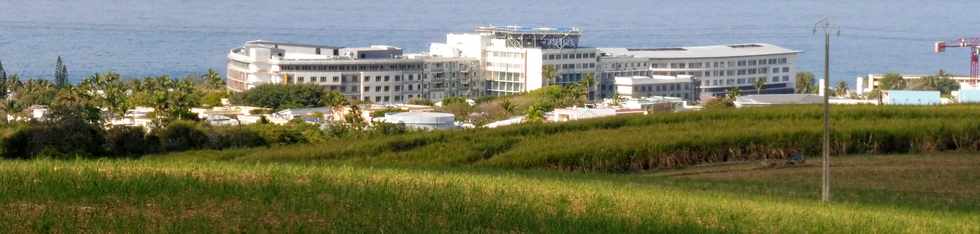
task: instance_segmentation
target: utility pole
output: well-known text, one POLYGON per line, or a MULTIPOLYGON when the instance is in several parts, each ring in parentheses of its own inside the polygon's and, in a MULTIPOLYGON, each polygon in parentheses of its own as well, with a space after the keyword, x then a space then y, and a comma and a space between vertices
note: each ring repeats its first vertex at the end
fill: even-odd
POLYGON ((824 101, 823 106, 823 122, 824 126, 823 141, 822 179, 822 191, 821 200, 824 202, 830 202, 830 196, 830 135, 831 131, 830 126, 829 84, 830 40, 831 31, 835 31, 839 37, 839 26, 833 25, 828 18, 824 18, 814 24, 813 32, 815 35, 818 29, 823 31, 825 37, 824 76, 822 88, 824 101))

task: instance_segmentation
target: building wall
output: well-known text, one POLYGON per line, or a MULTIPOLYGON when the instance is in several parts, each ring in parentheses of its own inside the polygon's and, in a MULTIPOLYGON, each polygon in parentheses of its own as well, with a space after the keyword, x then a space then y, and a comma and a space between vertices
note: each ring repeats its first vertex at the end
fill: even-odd
POLYGON ((600 86, 599 88, 601 97, 611 97, 616 76, 687 75, 693 75, 699 82, 700 96, 724 96, 730 88, 738 88, 745 92, 755 92, 754 79, 766 79, 766 84, 762 92, 767 94, 794 93, 795 83, 793 77, 796 71, 794 63, 796 59, 796 54, 787 54, 785 55, 754 56, 723 58, 697 58, 679 59, 657 58, 613 57, 603 57, 599 59, 600 86))

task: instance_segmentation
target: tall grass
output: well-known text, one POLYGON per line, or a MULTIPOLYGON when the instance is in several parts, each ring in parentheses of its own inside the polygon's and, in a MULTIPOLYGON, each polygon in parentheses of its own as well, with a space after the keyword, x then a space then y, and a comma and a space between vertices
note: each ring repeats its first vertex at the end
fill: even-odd
MULTIPOLYGON (((360 164, 433 166, 437 165, 484 166, 510 168, 548 168, 566 170, 622 172, 677 168, 703 163, 764 159, 781 159, 798 152, 808 155, 817 155, 820 146, 822 117, 819 106, 785 106, 781 107, 724 110, 635 116, 622 116, 554 124, 524 125, 493 129, 462 130, 340 140, 316 144, 279 147, 243 152, 230 159, 246 161, 297 161, 322 160, 360 164)), ((945 151, 961 151, 974 152, 980 149, 980 122, 975 117, 980 115, 980 105, 955 105, 951 106, 835 106, 832 115, 833 136, 832 141, 834 154, 867 154, 922 153, 945 151)), ((194 158, 184 155, 176 158, 194 158)))
POLYGON ((826 205, 813 201, 774 198, 769 196, 683 189, 656 184, 639 184, 622 175, 562 174, 547 172, 507 172, 492 170, 430 170, 282 164, 245 164, 222 162, 132 161, 42 161, 3 162, 0 167, 0 204, 6 212, 0 213, 0 230, 7 232, 166 232, 189 233, 237 232, 440 233, 479 232, 612 233, 732 233, 970 233, 980 231, 980 218, 974 214, 961 214, 848 204, 826 205))

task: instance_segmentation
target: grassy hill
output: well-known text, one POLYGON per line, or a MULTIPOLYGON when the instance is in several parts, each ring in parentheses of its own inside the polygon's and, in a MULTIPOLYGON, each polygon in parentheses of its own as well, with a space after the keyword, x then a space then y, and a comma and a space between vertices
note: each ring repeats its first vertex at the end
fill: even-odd
POLYGON ((816 156, 820 137, 820 112, 816 106, 800 106, 619 117, 558 124, 533 125, 491 129, 432 132, 342 140, 320 144, 153 155, 139 160, 0 161, 0 220, 1 232, 172 232, 179 233, 248 232, 353 233, 374 232, 420 233, 499 232, 595 233, 652 232, 677 233, 980 233, 980 136, 979 105, 931 107, 834 107, 835 153, 844 155, 834 158, 833 204, 818 202, 820 174, 816 156), (810 156, 806 165, 776 166, 761 161, 778 162, 796 151, 810 156))

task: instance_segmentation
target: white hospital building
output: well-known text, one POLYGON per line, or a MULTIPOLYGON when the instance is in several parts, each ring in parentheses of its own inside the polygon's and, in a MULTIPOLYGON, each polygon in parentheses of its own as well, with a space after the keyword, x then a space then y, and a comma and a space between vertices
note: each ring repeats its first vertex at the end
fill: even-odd
POLYGON ((618 90, 617 76, 624 82, 651 84, 637 86, 629 96, 666 94, 696 101, 705 96, 720 96, 732 88, 755 91, 754 81, 758 79, 766 80, 763 93, 792 93, 794 88, 792 77, 796 70, 794 63, 801 52, 763 43, 667 48, 594 48, 579 45, 583 30, 572 28, 502 26, 480 26, 472 32, 447 34, 445 42, 431 43, 429 52, 424 54, 403 54, 401 49, 390 46, 377 46, 353 48, 260 41, 247 42, 243 47, 231 50, 228 56, 228 89, 241 92, 261 84, 309 83, 327 86, 350 97, 380 103, 402 103, 414 98, 440 99, 447 96, 461 96, 473 98, 486 95, 513 95, 538 89, 550 85, 573 84, 592 74, 596 80, 589 96, 595 99, 612 97, 618 90), (546 78, 542 72, 549 66, 554 68, 556 77, 546 78), (665 76, 673 77, 669 82, 665 76))

